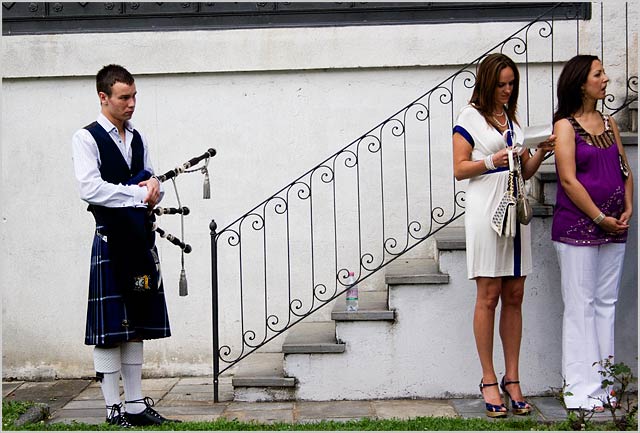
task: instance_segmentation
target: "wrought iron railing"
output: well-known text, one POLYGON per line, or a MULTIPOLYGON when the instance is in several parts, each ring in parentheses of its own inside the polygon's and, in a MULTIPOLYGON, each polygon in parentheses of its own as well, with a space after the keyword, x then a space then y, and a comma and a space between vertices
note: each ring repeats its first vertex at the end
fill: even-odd
MULTIPOLYGON (((218 401, 218 379, 222 373, 302 320, 332 302, 349 288, 348 273, 352 270, 360 283, 464 214, 464 189, 452 176, 451 132, 457 113, 467 102, 474 84, 476 66, 489 53, 499 51, 511 56, 521 69, 521 118, 527 124, 551 121, 555 104, 554 87, 560 64, 580 51, 580 23, 576 14, 576 45, 567 49, 566 40, 559 49, 554 40, 556 4, 540 17, 521 28, 421 96, 302 175, 220 231, 215 221, 211 221, 214 399, 218 401), (548 91, 540 92, 541 83, 548 83, 548 91), (224 341, 220 341, 220 327, 224 324, 224 341)), ((637 96, 637 76, 630 76, 627 63, 625 90, 607 97, 603 108, 615 112, 637 96), (616 107, 610 106, 619 96, 624 102, 616 107)), ((567 31, 567 16, 563 16, 563 33, 567 31)), ((607 54, 603 36, 601 57, 607 54)), ((604 23, 604 13, 601 8, 600 21, 604 23)))

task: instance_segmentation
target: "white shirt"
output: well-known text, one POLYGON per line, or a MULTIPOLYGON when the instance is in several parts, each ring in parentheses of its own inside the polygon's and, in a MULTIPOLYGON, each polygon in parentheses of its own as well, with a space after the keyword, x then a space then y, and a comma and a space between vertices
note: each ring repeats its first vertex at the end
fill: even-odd
MULTIPOLYGON (((72 138, 72 147, 75 175, 79 185, 81 199, 91 204, 109 207, 144 207, 148 205, 142 201, 147 197, 147 187, 135 185, 112 184, 103 180, 99 170, 101 163, 97 143, 89 131, 83 128, 77 131, 72 138)), ((130 121, 125 121, 125 141, 123 142, 116 127, 100 112, 97 121, 108 133, 120 151, 126 162, 131 167, 132 154, 133 126, 130 121)), ((154 174, 149 155, 146 138, 141 134, 144 151, 144 169, 154 174)), ((162 184, 160 184, 160 201, 164 194, 162 184)))

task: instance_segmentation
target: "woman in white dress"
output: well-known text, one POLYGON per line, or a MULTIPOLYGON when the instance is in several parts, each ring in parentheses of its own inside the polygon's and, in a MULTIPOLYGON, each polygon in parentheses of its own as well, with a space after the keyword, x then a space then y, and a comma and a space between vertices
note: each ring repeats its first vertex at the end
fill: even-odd
MULTIPOLYGON (((475 87, 469 104, 461 110, 453 132, 454 174, 457 180, 470 179, 465 196, 466 210, 465 222, 468 277, 476 280, 477 292, 473 324, 477 349, 482 369, 480 388, 486 407, 486 415, 490 417, 505 417, 508 410, 503 403, 493 362, 493 343, 495 310, 500 300, 501 306, 499 329, 503 347, 506 371, 499 386, 511 402, 513 414, 527 415, 531 410, 530 405, 524 400, 519 383, 519 357, 522 329, 522 305, 525 277, 532 269, 530 234, 529 226, 515 223, 515 236, 498 235, 491 225, 491 219, 495 209, 507 189, 509 176, 509 151, 522 142, 523 134, 516 117, 519 82, 519 72, 514 62, 506 55, 495 53, 487 56, 478 67, 475 87)), ((546 152, 553 149, 554 136, 550 136, 532 156, 526 150, 513 160, 520 163, 524 179, 530 178, 540 166, 546 152)))

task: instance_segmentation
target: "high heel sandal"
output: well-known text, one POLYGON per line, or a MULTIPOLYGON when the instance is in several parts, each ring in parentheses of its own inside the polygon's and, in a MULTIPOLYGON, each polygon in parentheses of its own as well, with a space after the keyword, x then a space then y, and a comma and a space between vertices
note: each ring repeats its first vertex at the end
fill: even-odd
POLYGON ((509 399, 511 402, 511 406, 512 412, 516 415, 527 415, 531 412, 531 408, 526 401, 517 401, 512 399, 510 393, 506 390, 506 386, 513 384, 519 384, 519 381, 505 381, 504 375, 501 381, 500 386, 505 396, 505 403, 509 406, 509 399))
MULTIPOLYGON (((485 402, 486 416, 492 418, 502 418, 507 416, 507 409, 504 404, 496 405, 489 403, 485 402)), ((480 384, 480 392, 484 400, 483 389, 487 387, 498 386, 498 383, 484 384, 482 378, 480 384)))

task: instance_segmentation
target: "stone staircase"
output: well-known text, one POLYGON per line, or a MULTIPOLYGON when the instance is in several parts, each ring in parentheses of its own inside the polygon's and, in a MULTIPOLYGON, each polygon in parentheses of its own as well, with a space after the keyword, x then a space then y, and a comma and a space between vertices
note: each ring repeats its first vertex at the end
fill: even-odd
MULTIPOLYGON (((475 347, 467 345, 452 348, 448 341, 461 340, 473 343, 471 319, 475 297, 475 284, 466 278, 464 227, 447 227, 433 236, 434 258, 398 258, 384 269, 387 291, 360 291, 359 312, 346 312, 344 295, 335 302, 330 321, 299 323, 292 328, 285 339, 280 353, 256 353, 244 360, 232 380, 235 401, 327 400, 382 398, 434 398, 463 397, 476 394, 476 378, 469 382, 466 378, 471 374, 468 359, 474 359, 475 347), (442 315, 425 316, 424 302, 430 302, 430 311, 434 311, 433 303, 440 303, 442 315), (452 375, 451 370, 469 371, 450 380, 442 380, 437 371, 442 370, 445 376, 452 375), (418 366, 427 364, 432 372, 428 373, 418 366)), ((550 216, 552 211, 549 205, 538 204, 534 208, 535 215, 550 216)), ((477 367, 473 366, 472 372, 477 376, 477 367)))
MULTIPOLYGON (((235 401, 334 400, 477 397, 480 374, 472 328, 473 306, 475 302, 475 283, 467 279, 464 227, 445 227, 427 241, 426 258, 399 258, 383 268, 386 291, 360 290, 360 307, 357 313, 346 313, 344 295, 335 301, 330 321, 298 323, 290 329, 279 353, 254 353, 240 363, 232 380, 235 401)), ((549 395, 550 387, 560 387, 562 382, 560 371, 561 353, 562 302, 559 287, 556 254, 549 237, 557 184, 554 163, 552 159, 545 162, 527 185, 536 218, 531 222, 534 273, 527 278, 523 311, 523 331, 520 378, 527 395, 549 395)), ((637 133, 622 133, 630 161, 637 161, 637 133)), ((504 373, 498 329, 494 335, 494 361, 498 376, 504 373)))

